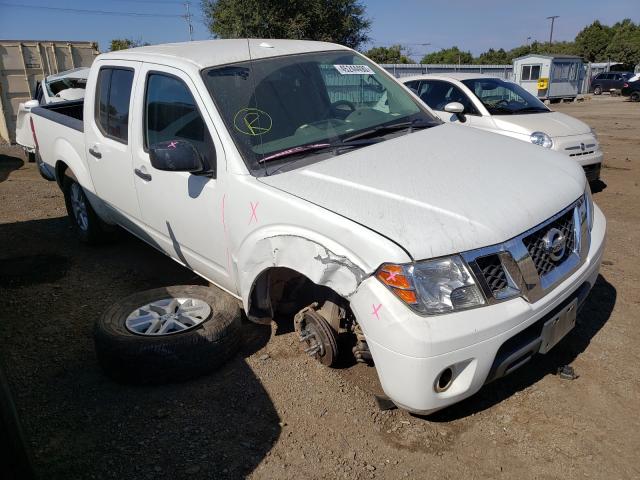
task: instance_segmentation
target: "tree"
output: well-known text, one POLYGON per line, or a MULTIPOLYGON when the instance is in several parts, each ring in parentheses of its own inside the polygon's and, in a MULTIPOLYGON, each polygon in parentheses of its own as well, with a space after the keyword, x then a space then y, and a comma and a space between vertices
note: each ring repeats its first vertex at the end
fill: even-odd
POLYGON ((456 46, 431 53, 426 55, 422 58, 421 63, 426 64, 469 64, 473 63, 473 56, 469 51, 465 52, 461 50, 456 46))
POLYGON ((495 50, 491 47, 488 51, 484 52, 476 59, 474 63, 486 65, 491 64, 500 64, 498 65, 510 64, 512 59, 509 54, 502 48, 495 50))
POLYGON ((365 15, 365 6, 358 0, 203 0, 202 7, 206 25, 214 36, 222 38, 274 38, 305 39, 336 42, 355 49, 369 39, 367 35, 371 22, 365 15))
POLYGON ((610 60, 623 63, 630 66, 636 65, 640 63, 640 26, 628 19, 626 19, 615 24, 611 29, 615 32, 605 51, 605 57, 610 60))
POLYGON ((365 55, 374 61, 381 64, 408 64, 413 62, 409 57, 405 55, 406 48, 400 45, 393 45, 389 47, 375 47, 365 52, 365 55))
POLYGON ((112 39, 110 43, 110 51, 114 51, 127 49, 141 46, 145 46, 149 45, 148 41, 143 43, 141 40, 136 40, 129 38, 122 38, 120 39, 112 39))
POLYGON ((605 51, 613 36, 614 32, 611 27, 602 24, 597 20, 590 25, 581 30, 578 34, 575 39, 576 48, 580 55, 586 60, 592 62, 603 59, 605 55, 605 51))

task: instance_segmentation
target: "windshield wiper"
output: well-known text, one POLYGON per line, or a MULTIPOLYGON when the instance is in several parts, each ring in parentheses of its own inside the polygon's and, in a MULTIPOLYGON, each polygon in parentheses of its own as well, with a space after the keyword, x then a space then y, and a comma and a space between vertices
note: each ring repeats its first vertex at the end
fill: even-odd
POLYGON ((491 106, 487 105, 487 108, 491 114, 498 113, 513 114, 517 112, 513 110, 505 107, 495 106, 491 106))
POLYGON ((531 106, 533 107, 526 107, 515 111, 515 113, 528 112, 538 112, 542 113, 544 112, 548 112, 550 111, 546 108, 539 107, 535 107, 531 106))
POLYGON ((409 129, 410 133, 416 128, 420 129, 432 127, 434 124, 425 119, 415 119, 415 120, 383 125, 343 138, 343 143, 349 143, 359 139, 368 138, 378 136, 382 136, 392 132, 405 129, 409 129))
POLYGON ((360 141, 347 143, 341 142, 322 143, 310 144, 294 147, 280 151, 264 157, 258 160, 258 163, 262 163, 297 155, 308 152, 333 149, 335 154, 337 155, 341 149, 348 148, 356 148, 362 146, 370 145, 379 142, 372 140, 364 140, 360 141))

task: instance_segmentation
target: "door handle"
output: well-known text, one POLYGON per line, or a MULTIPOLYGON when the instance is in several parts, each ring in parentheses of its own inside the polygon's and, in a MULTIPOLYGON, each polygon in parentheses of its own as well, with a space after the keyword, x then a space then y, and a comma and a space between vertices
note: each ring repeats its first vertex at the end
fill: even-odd
POLYGON ((96 158, 100 159, 102 156, 102 155, 99 151, 92 149, 94 148, 89 148, 89 153, 96 158))
POLYGON ((146 173, 141 170, 137 168, 135 168, 134 171, 135 174, 142 179, 146 181, 150 181, 152 180, 152 176, 150 174, 146 173))

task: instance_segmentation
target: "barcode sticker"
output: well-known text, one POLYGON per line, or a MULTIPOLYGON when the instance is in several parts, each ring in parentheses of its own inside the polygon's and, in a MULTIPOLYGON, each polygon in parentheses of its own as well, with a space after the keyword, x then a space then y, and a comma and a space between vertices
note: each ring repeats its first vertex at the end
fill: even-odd
POLYGON ((376 74, 369 66, 365 65, 333 65, 339 73, 343 75, 371 75, 376 74))

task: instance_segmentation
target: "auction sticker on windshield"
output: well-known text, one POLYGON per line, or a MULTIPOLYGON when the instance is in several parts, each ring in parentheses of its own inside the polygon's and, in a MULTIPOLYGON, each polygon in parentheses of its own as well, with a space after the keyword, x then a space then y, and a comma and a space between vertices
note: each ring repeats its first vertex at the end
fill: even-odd
POLYGON ((339 73, 343 75, 371 75, 376 74, 369 66, 365 65, 333 65, 339 73))

